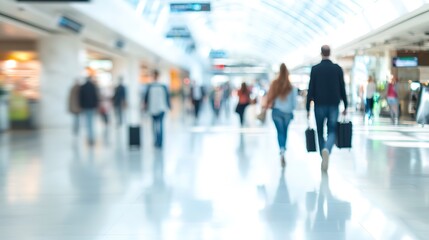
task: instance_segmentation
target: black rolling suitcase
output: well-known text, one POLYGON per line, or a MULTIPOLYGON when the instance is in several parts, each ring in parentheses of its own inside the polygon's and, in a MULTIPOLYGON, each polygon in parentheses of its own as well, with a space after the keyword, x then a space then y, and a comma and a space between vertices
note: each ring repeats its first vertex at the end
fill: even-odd
POLYGON ((141 131, 140 126, 136 125, 134 126, 130 126, 129 129, 129 146, 132 147, 140 147, 141 143, 141 131))
POLYGON ((306 142, 306 146, 307 152, 315 152, 317 151, 316 146, 315 130, 309 127, 305 132, 306 142))
POLYGON ((336 131, 336 138, 335 145, 339 148, 351 148, 352 146, 352 122, 348 121, 349 122, 344 121, 342 122, 337 122, 336 131))

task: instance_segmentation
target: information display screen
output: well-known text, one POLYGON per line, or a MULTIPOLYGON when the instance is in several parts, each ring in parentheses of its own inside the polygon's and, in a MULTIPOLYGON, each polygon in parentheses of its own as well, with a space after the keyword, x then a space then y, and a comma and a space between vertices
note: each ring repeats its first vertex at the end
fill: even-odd
POLYGON ((59 25, 64 28, 68 29, 74 32, 79 33, 81 30, 83 26, 83 25, 70 18, 64 16, 59 19, 59 25))
POLYGON ((65 2, 63 3, 70 2, 90 2, 90 0, 15 0, 18 2, 25 2, 42 3, 60 3, 65 2))
POLYGON ((171 3, 170 6, 170 11, 173 12, 204 12, 211 11, 211 7, 210 3, 171 3))
POLYGON ((392 61, 393 63, 393 67, 417 67, 418 65, 418 59, 419 58, 410 56, 411 57, 394 57, 392 61))

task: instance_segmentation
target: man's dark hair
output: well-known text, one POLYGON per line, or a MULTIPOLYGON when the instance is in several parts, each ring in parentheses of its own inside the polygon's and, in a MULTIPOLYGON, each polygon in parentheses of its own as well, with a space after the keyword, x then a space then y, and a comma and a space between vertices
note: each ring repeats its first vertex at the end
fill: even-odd
POLYGON ((321 48, 321 55, 324 57, 329 57, 330 55, 330 47, 327 45, 323 45, 321 48))
POLYGON ((156 80, 159 76, 159 71, 157 70, 153 70, 153 75, 156 80))

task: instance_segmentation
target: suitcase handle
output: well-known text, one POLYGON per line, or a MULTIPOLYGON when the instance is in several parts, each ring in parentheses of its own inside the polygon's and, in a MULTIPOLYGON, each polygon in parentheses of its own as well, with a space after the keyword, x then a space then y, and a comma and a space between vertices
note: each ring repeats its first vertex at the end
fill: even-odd
POLYGON ((338 122, 344 123, 351 122, 348 116, 349 115, 342 115, 341 113, 340 121, 338 122))

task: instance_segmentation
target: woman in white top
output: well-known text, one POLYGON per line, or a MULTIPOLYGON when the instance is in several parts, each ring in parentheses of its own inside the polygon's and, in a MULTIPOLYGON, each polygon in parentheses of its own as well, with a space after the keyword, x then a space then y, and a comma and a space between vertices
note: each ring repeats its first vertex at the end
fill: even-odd
POLYGON ((372 76, 369 76, 366 88, 366 106, 365 111, 366 115, 370 121, 373 117, 373 113, 374 99, 374 95, 376 91, 376 86, 374 80, 372 76))
POLYGON ((162 148, 163 142, 163 119, 166 111, 167 111, 171 108, 170 99, 170 95, 167 86, 163 84, 159 83, 158 76, 159 78, 159 72, 156 70, 154 70, 153 73, 154 82, 148 85, 144 98, 145 105, 147 110, 152 116, 153 122, 154 140, 154 144, 156 148, 162 148))
POLYGON ((266 105, 263 108, 264 110, 269 107, 273 108, 272 112, 272 116, 277 132, 278 143, 280 150, 280 159, 282 167, 286 166, 285 165, 285 157, 286 145, 288 129, 289 124, 293 118, 293 112, 296 106, 297 96, 297 89, 293 87, 290 81, 288 69, 283 62, 280 67, 280 72, 278 78, 273 81, 268 92, 266 105))

